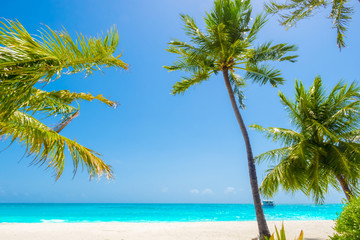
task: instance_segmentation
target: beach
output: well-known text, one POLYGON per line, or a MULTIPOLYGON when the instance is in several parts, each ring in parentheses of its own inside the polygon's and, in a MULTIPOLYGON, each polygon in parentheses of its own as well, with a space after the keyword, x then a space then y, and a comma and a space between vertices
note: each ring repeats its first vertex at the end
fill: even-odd
MULTIPOLYGON (((257 225, 255 221, 234 221, 230 222, 174 222, 168 223, 164 222, 158 223, 139 223, 117 222, 81 223, 0 223, 0 233, 1 239, 8 240, 168 240, 172 239, 181 240, 250 240, 257 236, 257 225)), ((314 221, 284 221, 287 238, 292 239, 299 235, 301 230, 304 230, 304 240, 327 240, 328 236, 333 234, 334 221, 328 220, 318 220, 314 221)), ((275 231, 275 224, 280 229, 282 221, 269 221, 268 224, 271 232, 275 231)))

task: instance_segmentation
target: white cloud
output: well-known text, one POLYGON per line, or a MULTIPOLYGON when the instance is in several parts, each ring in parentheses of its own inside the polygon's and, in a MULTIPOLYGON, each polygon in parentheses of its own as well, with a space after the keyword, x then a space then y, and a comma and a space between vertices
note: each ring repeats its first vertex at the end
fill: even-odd
POLYGON ((236 192, 235 188, 233 187, 227 187, 224 191, 225 194, 235 194, 236 192))
POLYGON ((201 192, 197 189, 191 189, 190 192, 192 194, 198 194, 201 192))
POLYGON ((192 194, 205 194, 203 195, 213 194, 213 190, 209 188, 207 188, 201 191, 199 189, 193 188, 195 189, 191 189, 189 192, 192 194))
POLYGON ((207 188, 203 190, 202 193, 203 194, 213 194, 213 193, 212 189, 208 188, 207 188))

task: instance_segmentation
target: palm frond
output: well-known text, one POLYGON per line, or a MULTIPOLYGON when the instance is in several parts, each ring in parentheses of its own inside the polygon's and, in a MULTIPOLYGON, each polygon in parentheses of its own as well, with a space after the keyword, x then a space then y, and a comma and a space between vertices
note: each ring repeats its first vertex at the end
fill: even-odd
POLYGON ((299 133, 293 130, 289 129, 272 127, 268 128, 264 128, 258 125, 254 124, 249 126, 255 129, 260 132, 264 133, 267 138, 272 139, 272 141, 278 141, 282 143, 283 145, 288 147, 300 142, 303 138, 303 136, 299 133))
POLYGON ((296 49, 298 48, 294 45, 285 44, 279 44, 271 46, 271 42, 267 42, 255 48, 251 58, 250 61, 255 64, 260 62, 267 61, 285 61, 296 62, 297 55, 284 56, 288 53, 291 52, 298 50, 296 49))
POLYGON ((333 28, 335 28, 337 32, 337 44, 340 50, 346 46, 344 40, 345 33, 348 25, 352 18, 351 16, 354 12, 353 7, 347 5, 349 0, 335 0, 331 1, 327 0, 290 0, 283 3, 279 3, 272 1, 265 3, 265 8, 268 13, 273 14, 279 14, 280 18, 280 24, 288 28, 293 26, 300 20, 312 16, 315 10, 326 7, 331 4, 332 4, 330 15, 329 17, 333 20, 333 28))
POLYGON ((164 66, 165 69, 172 71, 180 70, 185 72, 194 73, 201 71, 204 69, 210 69, 214 68, 214 59, 210 56, 208 56, 206 52, 202 49, 197 48, 187 43, 174 40, 169 43, 169 48, 165 50, 171 53, 179 54, 179 59, 171 66, 164 66))
POLYGON ((109 178, 112 177, 112 172, 110 166, 106 165, 100 158, 98 153, 83 146, 74 141, 64 137, 57 133, 28 114, 16 111, 7 122, 0 122, 0 136, 11 139, 11 143, 18 141, 25 145, 27 154, 34 157, 33 164, 46 164, 48 168, 51 168, 55 171, 56 179, 60 177, 63 171, 65 162, 65 146, 67 146, 72 157, 75 173, 80 165, 86 168, 90 177, 100 176, 104 174, 109 178))
POLYGON ((347 30, 347 26, 352 18, 351 16, 354 12, 353 8, 348 6, 344 6, 349 2, 346 0, 335 0, 331 2, 333 2, 332 9, 330 14, 330 18, 334 20, 333 24, 333 28, 336 28, 337 34, 337 44, 340 50, 342 49, 340 48, 345 47, 345 45, 344 41, 345 31, 347 30))
POLYGON ((174 95, 178 94, 182 94, 192 86, 197 85, 206 80, 210 77, 210 74, 206 72, 199 72, 194 75, 190 77, 184 77, 182 81, 178 82, 173 86, 172 90, 172 94, 174 95))
POLYGON ((256 156, 255 160, 259 163, 267 161, 271 162, 275 162, 275 163, 280 161, 285 157, 288 155, 291 150, 291 147, 284 147, 282 148, 274 149, 263 153, 257 156, 256 156))
POLYGON ((266 24, 267 20, 266 16, 262 14, 258 14, 260 15, 257 15, 251 28, 247 37, 247 39, 249 42, 253 42, 256 38, 257 33, 261 30, 264 25, 266 24))
POLYGON ((284 3, 285 4, 278 3, 274 1, 270 1, 269 3, 265 3, 265 9, 268 13, 272 14, 276 14, 282 11, 290 11, 290 13, 280 14, 280 24, 286 26, 287 28, 292 26, 298 21, 307 17, 312 16, 313 11, 321 7, 325 7, 329 3, 325 0, 291 0, 284 3))
POLYGON ((284 80, 281 76, 280 78, 281 74, 280 70, 278 70, 266 64, 263 64, 259 66, 258 64, 248 64, 246 68, 246 72, 245 79, 250 79, 255 82, 261 84, 259 85, 264 85, 268 83, 269 83, 274 87, 284 84, 284 80))
POLYGON ((301 188, 305 186, 306 178, 306 174, 305 169, 297 166, 295 159, 289 158, 284 158, 280 163, 275 166, 270 167, 266 172, 266 175, 260 186, 260 191, 264 196, 269 197, 273 197, 276 192, 278 191, 280 186, 281 186, 283 190, 293 193, 301 188))
POLYGON ((71 92, 67 90, 54 91, 50 92, 44 91, 33 87, 30 98, 19 107, 20 110, 25 110, 28 112, 41 112, 47 114, 47 116, 61 115, 65 118, 70 114, 71 114, 78 110, 78 108, 74 107, 70 104, 77 100, 82 100, 91 101, 96 99, 106 104, 111 107, 116 108, 117 103, 107 99, 101 95, 94 96, 89 93, 79 93, 71 92))
POLYGON ((193 18, 188 15, 180 14, 181 19, 182 19, 185 24, 185 31, 187 35, 191 37, 192 42, 193 42, 196 44, 203 45, 207 43, 208 41, 208 40, 205 34, 201 32, 199 28, 197 26, 193 18))
POLYGON ((5 89, 10 89, 12 93, 1 99, 0 111, 2 116, 9 116, 13 110, 15 112, 17 106, 26 100, 31 94, 29 93, 34 85, 40 81, 48 82, 55 79, 59 78, 64 70, 66 74, 71 74, 85 71, 87 75, 103 67, 115 67, 127 69, 127 64, 118 58, 122 55, 113 56, 119 41, 118 31, 115 28, 111 29, 104 38, 98 38, 86 37, 79 33, 74 41, 65 29, 57 32, 47 27, 39 32, 39 36, 34 36, 28 33, 22 24, 17 21, 7 20, 1 23, 0 32, 0 63, 0 88, 5 89))
POLYGON ((70 73, 74 73, 84 71, 89 74, 99 66, 127 68, 127 64, 118 58, 122 55, 115 57, 111 56, 115 52, 119 39, 118 33, 115 28, 111 29, 104 38, 88 38, 79 33, 75 42, 65 29, 61 31, 57 32, 48 27, 44 30, 39 31, 40 37, 36 37, 29 34, 20 22, 8 20, 0 23, 4 26, 0 30, 0 44, 4 46, 2 49, 8 58, 0 62, 0 73, 9 75, 18 73, 30 75, 30 74, 43 76, 45 81, 50 80, 54 75, 61 76, 61 70, 71 68, 70 73))
POLYGON ((71 104, 75 101, 80 100, 92 101, 96 99, 112 107, 116 107, 117 103, 109 100, 101 95, 94 96, 88 93, 74 93, 64 90, 48 92, 35 87, 36 84, 43 83, 47 84, 65 74, 72 74, 84 71, 87 75, 104 67, 113 67, 127 69, 127 64, 120 60, 121 54, 113 57, 119 41, 118 31, 113 27, 103 38, 86 37, 79 33, 74 40, 65 29, 61 31, 55 31, 46 26, 35 35, 30 34, 19 21, 3 20, 0 25, 0 139, 10 139, 10 144, 18 141, 26 146, 28 155, 34 157, 34 164, 45 164, 54 170, 58 179, 63 171, 65 158, 65 149, 67 145, 73 160, 75 173, 79 165, 87 169, 90 177, 105 175, 110 178, 112 174, 111 168, 100 159, 98 153, 58 134, 78 113, 79 107, 71 104), (44 117, 60 115, 62 122, 53 130, 34 117, 39 116, 44 117))

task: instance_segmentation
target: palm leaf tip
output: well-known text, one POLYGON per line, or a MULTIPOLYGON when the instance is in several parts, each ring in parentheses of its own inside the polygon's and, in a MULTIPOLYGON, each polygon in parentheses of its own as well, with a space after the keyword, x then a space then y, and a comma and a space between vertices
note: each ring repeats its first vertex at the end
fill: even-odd
POLYGON ((185 79, 179 82, 176 82, 172 88, 171 93, 173 95, 183 94, 186 90, 188 90, 192 84, 190 80, 185 79))
POLYGON ((163 66, 163 68, 164 68, 170 72, 173 71, 177 70, 178 69, 174 66, 163 66))
MULTIPOLYGON (((68 143, 68 147, 71 154, 73 158, 74 172, 74 177, 77 172, 80 164, 83 172, 85 168, 88 173, 90 180, 94 179, 96 176, 99 180, 100 178, 105 175, 106 179, 114 179, 113 172, 111 166, 107 164, 100 158, 100 154, 85 147, 81 146, 77 144, 73 145, 68 143)), ((62 174, 63 169, 59 169, 55 168, 56 174, 56 180, 58 180, 62 174)))

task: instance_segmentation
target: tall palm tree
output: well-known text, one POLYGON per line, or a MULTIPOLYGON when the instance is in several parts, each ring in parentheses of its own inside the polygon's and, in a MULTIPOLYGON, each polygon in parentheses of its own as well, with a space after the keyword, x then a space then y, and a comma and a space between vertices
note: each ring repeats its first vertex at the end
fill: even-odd
POLYGON ((354 12, 354 8, 349 4, 349 0, 293 0, 288 0, 283 3, 278 3, 272 0, 264 5, 267 12, 273 14, 277 14, 280 12, 284 12, 286 13, 279 14, 280 18, 280 24, 288 28, 294 26, 299 20, 307 18, 312 16, 315 11, 320 9, 325 8, 331 5, 331 10, 329 16, 329 18, 333 20, 333 28, 335 28, 337 32, 337 44, 340 50, 346 46, 344 41, 345 33, 347 30, 347 26, 351 20, 354 12))
POLYGON ((269 151, 256 157, 259 162, 267 160, 277 165, 270 168, 260 187, 262 193, 268 196, 273 196, 281 185, 284 190, 292 192, 299 190, 312 197, 316 203, 322 203, 330 185, 339 190, 342 189, 348 200, 354 195, 359 193, 360 167, 360 88, 356 83, 346 84, 340 81, 328 95, 322 85, 321 77, 316 77, 312 86, 307 91, 301 82, 296 82, 295 91, 295 100, 291 101, 282 93, 278 94, 288 113, 289 119, 296 130, 280 128, 266 128, 256 125, 251 126, 264 133, 269 138, 282 144, 281 148, 269 151))
POLYGON ((168 52, 178 54, 178 60, 171 66, 164 66, 170 71, 180 70, 189 74, 189 77, 185 77, 174 85, 172 90, 172 94, 179 94, 183 93, 190 87, 201 83, 209 79, 212 74, 222 73, 231 103, 234 112, 244 138, 247 154, 250 180, 260 236, 261 239, 270 235, 263 212, 258 187, 255 165, 249 138, 246 127, 239 110, 236 99, 237 98, 241 109, 244 106, 242 89, 246 81, 250 80, 261 85, 269 83, 274 87, 283 83, 284 79, 280 77, 280 71, 266 64, 267 61, 295 61, 296 56, 286 56, 288 52, 296 50, 295 46, 286 44, 273 45, 269 42, 255 47, 251 47, 254 41, 258 32, 266 22, 264 15, 257 15, 253 22, 251 22, 251 16, 252 8, 250 4, 250 0, 215 0, 213 10, 209 13, 207 13, 205 18, 206 30, 202 31, 198 28, 193 19, 187 15, 180 15, 185 24, 185 29, 187 34, 190 38, 190 43, 175 40, 169 43, 168 52), (241 70, 244 74, 244 79, 239 75, 235 74, 235 70, 241 70))
POLYGON ((79 107, 73 104, 78 100, 84 100, 91 101, 96 99, 112 107, 116 107, 116 103, 109 100, 101 95, 95 96, 88 93, 74 93, 64 90, 48 92, 43 90, 43 86, 59 78, 63 74, 72 74, 84 71, 88 75, 102 67, 113 67, 127 69, 127 65, 117 57, 113 56, 119 41, 118 34, 114 27, 104 38, 88 38, 78 33, 77 39, 73 40, 65 29, 59 32, 54 31, 47 26, 46 30, 41 30, 37 36, 30 35, 19 21, 9 21, 0 22, 1 26, 0 31, 0 138, 5 139, 10 138, 10 143, 18 141, 26 146, 26 152, 35 158, 32 163, 45 164, 55 170, 57 180, 63 171, 65 158, 65 147, 67 146, 72 156, 75 172, 79 164, 87 169, 90 177, 105 175, 112 178, 112 172, 110 166, 106 165, 96 152, 83 146, 78 143, 63 136, 58 133, 78 114, 79 107), (49 127, 38 119, 60 116, 61 123, 53 129, 49 127))

